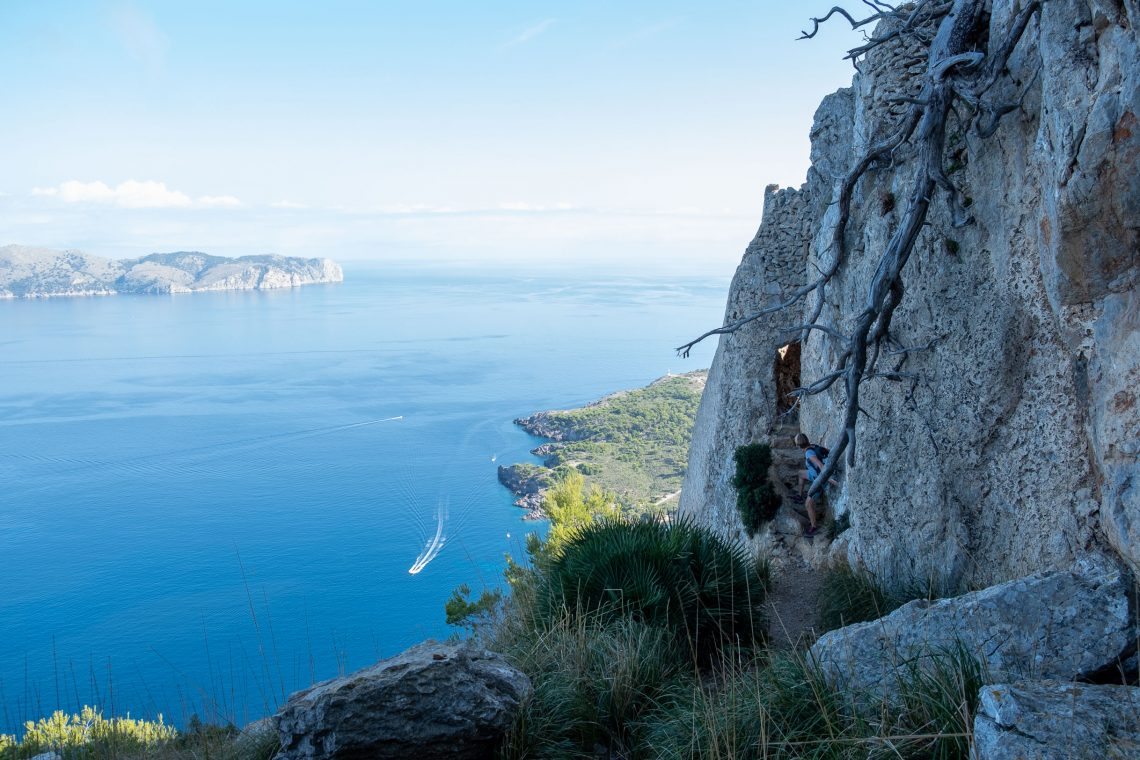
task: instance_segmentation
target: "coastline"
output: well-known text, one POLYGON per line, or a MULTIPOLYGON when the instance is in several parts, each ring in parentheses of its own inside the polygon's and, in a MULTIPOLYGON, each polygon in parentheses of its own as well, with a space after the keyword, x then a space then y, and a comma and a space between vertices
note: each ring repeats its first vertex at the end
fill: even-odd
POLYGON ((516 496, 515 505, 528 511, 525 520, 546 519, 542 503, 547 490, 557 479, 576 471, 590 484, 614 493, 625 511, 654 513, 668 511, 678 500, 685 468, 692 425, 707 376, 707 369, 664 376, 641 388, 620 390, 577 408, 539 411, 513 422, 543 442, 530 451, 542 460, 542 464, 520 463, 498 466, 498 481, 516 496))

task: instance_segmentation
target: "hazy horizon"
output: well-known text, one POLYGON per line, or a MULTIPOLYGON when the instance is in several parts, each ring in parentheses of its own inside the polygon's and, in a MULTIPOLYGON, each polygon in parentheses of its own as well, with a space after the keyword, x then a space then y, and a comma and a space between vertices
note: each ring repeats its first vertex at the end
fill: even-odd
POLYGON ((578 4, 572 7, 510 3, 476 8, 457 3, 377 4, 344 1, 321 5, 205 2, 183 7, 158 2, 34 3, 17 0, 0 7, 0 60, 19 74, 1 85, 10 117, 0 124, 0 137, 19 147, 0 182, 0 243, 81 250, 101 256, 128 257, 157 251, 200 250, 220 255, 275 253, 353 261, 394 259, 519 264, 546 262, 634 271, 650 262, 669 271, 729 274, 759 222, 765 185, 800 185, 807 170, 811 117, 822 96, 850 83, 851 65, 841 59, 850 35, 837 24, 812 41, 795 40, 820 5, 728 2, 698 12, 684 3, 578 4))

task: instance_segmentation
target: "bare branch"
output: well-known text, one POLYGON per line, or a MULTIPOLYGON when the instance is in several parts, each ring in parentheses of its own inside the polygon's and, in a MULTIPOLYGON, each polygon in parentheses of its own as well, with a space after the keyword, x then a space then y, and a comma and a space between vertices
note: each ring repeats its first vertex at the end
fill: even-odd
POLYGON ((1024 7, 1011 24, 1008 34, 993 50, 983 76, 980 88, 977 90, 979 97, 991 88, 1004 71, 1010 57, 1022 37, 1029 22, 1040 9, 1042 4, 1041 0, 1033 0, 1024 7))
POLYGON ((976 67, 985 57, 984 53, 976 52, 965 52, 939 61, 937 65, 933 67, 930 73, 931 79, 935 82, 941 82, 949 70, 957 66, 967 70, 976 67))
POLYGON ((979 110, 987 115, 988 119, 985 123, 979 122, 976 128, 979 135, 982 139, 987 139, 995 133, 1002 117, 1021 108, 1029 92, 1040 77, 1041 69, 1037 68, 1032 79, 1026 85, 1015 103, 1006 104, 995 106, 988 104, 982 104, 979 110))
POLYGON ((886 15, 881 11, 865 19, 858 21, 845 9, 839 6, 835 6, 823 17, 809 19, 813 22, 813 27, 811 33, 801 30, 801 36, 797 39, 809 39, 814 37, 818 32, 821 25, 826 22, 834 15, 841 15, 848 21, 852 29, 858 29, 882 18, 886 15))
POLYGON ((675 349, 678 355, 683 358, 687 358, 691 350, 696 344, 713 335, 734 333, 743 327, 761 317, 781 310, 790 306, 815 289, 823 282, 823 278, 795 290, 792 295, 777 304, 767 307, 747 316, 707 332, 687 343, 675 349))
POLYGON ((834 328, 824 325, 816 323, 809 323, 792 327, 781 328, 780 333, 793 332, 809 332, 813 330, 822 332, 837 340, 846 340, 846 336, 834 328))
POLYGON ((839 369, 825 375, 815 381, 809 385, 797 388, 788 394, 798 398, 812 395, 816 395, 830 388, 839 378, 843 377, 846 373, 846 369, 839 369))

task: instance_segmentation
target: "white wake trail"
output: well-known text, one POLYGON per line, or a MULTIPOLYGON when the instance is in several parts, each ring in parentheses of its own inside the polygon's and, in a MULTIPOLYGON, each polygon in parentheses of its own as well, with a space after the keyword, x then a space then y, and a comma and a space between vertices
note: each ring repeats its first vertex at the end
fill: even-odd
POLYGON ((439 553, 442 549, 446 540, 444 529, 448 514, 447 501, 441 500, 437 512, 437 529, 435 535, 426 545, 424 549, 409 569, 409 574, 417 574, 425 568, 439 553))

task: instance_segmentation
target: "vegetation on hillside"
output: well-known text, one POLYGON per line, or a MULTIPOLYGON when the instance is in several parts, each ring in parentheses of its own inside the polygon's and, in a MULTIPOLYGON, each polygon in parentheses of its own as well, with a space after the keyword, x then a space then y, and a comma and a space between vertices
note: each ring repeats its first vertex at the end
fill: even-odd
POLYGON ((752 651, 763 645, 762 605, 767 587, 767 569, 737 547, 688 522, 671 523, 618 517, 610 507, 582 519, 586 500, 579 498, 572 509, 554 513, 556 545, 551 547, 535 539, 530 544, 531 565, 524 568, 512 562, 511 593, 492 624, 479 633, 529 676, 535 689, 503 746, 502 757, 596 757, 597 745, 619 753, 639 747, 642 722, 674 694, 691 690, 696 665, 730 657, 729 652, 752 651), (576 528, 559 521, 568 516, 578 521, 576 528))
POLYGON ((128 717, 105 718, 97 708, 86 706, 78 713, 73 715, 58 710, 49 717, 25 723, 23 736, 19 741, 13 736, 0 734, 0 758, 29 758, 42 753, 53 752, 69 758, 80 757, 98 757, 131 754, 141 754, 148 750, 172 742, 179 733, 159 715, 156 721, 139 720, 128 717))
POLYGON ((165 723, 161 715, 154 721, 119 716, 106 718, 97 707, 85 707, 74 715, 59 710, 47 718, 25 723, 23 737, 0 734, 0 760, 27 760, 41 754, 52 753, 66 760, 257 760, 270 760, 279 750, 278 736, 271 724, 256 723, 242 732, 232 725, 221 726, 202 723, 195 714, 182 732, 165 723))
MULTIPOLYGON (((510 597, 490 591, 467 608, 470 617, 460 621, 529 676, 534 689, 499 751, 499 758, 595 758, 601 756, 678 760, 696 758, 770 758, 965 757, 981 675, 977 662, 961 652, 933 653, 931 668, 909 672, 898 685, 898 701, 861 711, 852 709, 852 695, 833 688, 804 653, 768 651, 761 623, 768 568, 699 525, 619 518, 601 490, 585 490, 579 477, 562 480, 553 489, 551 546, 531 534, 528 567, 509 562, 510 597)), ((884 594, 868 602, 865 578, 854 580, 861 592, 835 595, 833 615, 849 620, 897 600, 884 594)))
MULTIPOLYGON (((538 452, 544 456, 544 466, 553 478, 571 468, 585 476, 588 484, 614 494, 624 510, 635 513, 660 512, 667 504, 669 495, 679 492, 685 471, 692 429, 706 374, 698 372, 664 378, 644 388, 619 393, 578 409, 543 413, 530 420, 541 420, 540 424, 520 421, 530 432, 548 434, 561 439, 540 447, 538 452)), ((539 473, 528 467, 526 474, 532 477, 539 473)))

